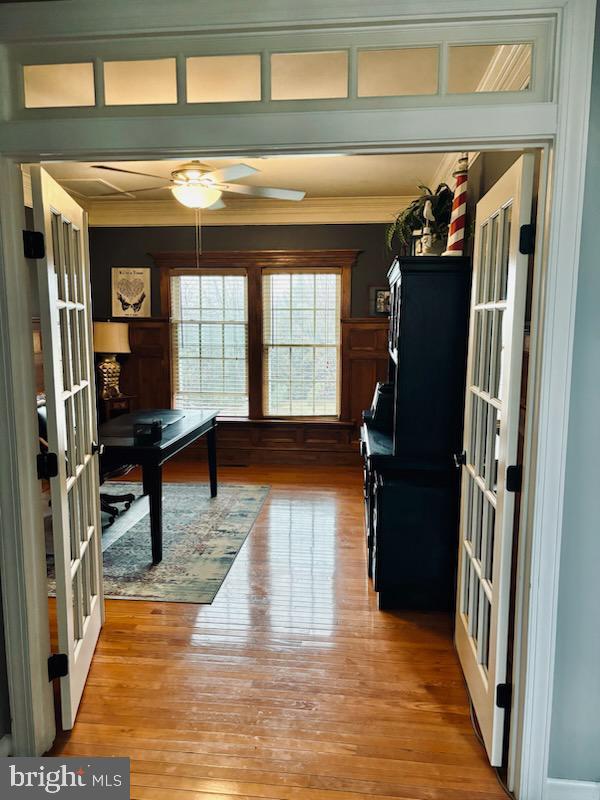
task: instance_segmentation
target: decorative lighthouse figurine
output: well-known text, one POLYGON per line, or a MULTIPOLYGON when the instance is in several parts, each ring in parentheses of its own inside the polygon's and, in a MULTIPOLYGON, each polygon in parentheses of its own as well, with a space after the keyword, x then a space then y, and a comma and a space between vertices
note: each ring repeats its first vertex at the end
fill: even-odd
POLYGON ((453 255, 462 256, 464 249, 466 214, 468 163, 468 153, 462 153, 458 161, 457 169, 453 173, 455 180, 455 189, 449 228, 447 247, 443 255, 453 255))

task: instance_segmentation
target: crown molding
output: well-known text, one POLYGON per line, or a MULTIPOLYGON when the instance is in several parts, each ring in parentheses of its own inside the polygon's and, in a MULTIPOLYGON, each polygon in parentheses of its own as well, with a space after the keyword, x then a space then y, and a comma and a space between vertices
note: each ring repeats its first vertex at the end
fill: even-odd
MULTIPOLYGON (((228 199, 226 207, 219 210, 201 212, 201 226, 252 225, 346 224, 388 223, 414 199, 414 195, 384 197, 330 197, 306 198, 298 203, 261 199, 256 201, 228 199)), ((195 225, 195 212, 169 199, 153 201, 137 201, 129 200, 81 202, 88 212, 90 226, 101 227, 129 227, 195 225)))

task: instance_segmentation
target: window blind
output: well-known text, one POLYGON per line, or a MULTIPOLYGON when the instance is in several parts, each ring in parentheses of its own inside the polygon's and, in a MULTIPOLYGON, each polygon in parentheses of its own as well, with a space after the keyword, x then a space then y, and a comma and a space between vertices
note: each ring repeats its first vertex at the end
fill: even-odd
POLYGON ((174 408, 217 409, 225 416, 248 416, 247 335, 247 280, 245 275, 235 274, 201 274, 177 275, 171 277, 172 369, 174 408))
POLYGON ((315 270, 301 272, 263 271, 263 379, 264 412, 266 416, 334 416, 339 414, 339 383, 340 305, 341 276, 339 270, 315 270))

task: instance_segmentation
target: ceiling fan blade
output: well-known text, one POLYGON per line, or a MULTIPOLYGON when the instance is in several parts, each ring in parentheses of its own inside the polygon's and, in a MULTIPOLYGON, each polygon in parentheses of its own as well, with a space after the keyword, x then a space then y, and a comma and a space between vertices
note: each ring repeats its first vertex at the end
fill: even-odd
POLYGON ((222 183, 217 186, 224 191, 256 197, 285 200, 290 201, 299 201, 303 199, 306 193, 302 191, 259 186, 251 186, 228 183, 222 183))
POLYGON ((206 181, 212 184, 216 183, 220 183, 224 181, 232 181, 247 177, 259 171, 248 165, 240 163, 210 172, 202 175, 202 181, 206 181))
POLYGON ((90 167, 97 169, 108 171, 141 176, 146 177, 150 177, 159 179, 164 180, 166 176, 161 176, 153 174, 147 173, 143 173, 135 171, 112 167, 110 166, 98 164, 94 164, 90 167))
POLYGON ((93 196, 88 196, 88 199, 100 199, 116 197, 125 195, 129 196, 138 194, 143 192, 156 191, 162 189, 170 188, 170 183, 165 185, 157 186, 138 189, 127 190, 123 190, 116 192, 93 196))

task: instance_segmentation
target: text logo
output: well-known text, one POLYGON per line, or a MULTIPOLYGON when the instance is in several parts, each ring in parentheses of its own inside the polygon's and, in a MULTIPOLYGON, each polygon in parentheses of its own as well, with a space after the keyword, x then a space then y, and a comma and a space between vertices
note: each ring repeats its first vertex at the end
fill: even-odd
POLYGON ((39 798, 51 796, 78 798, 103 798, 107 800, 130 800, 130 763, 128 758, 23 758, 0 759, 0 798, 39 798))

